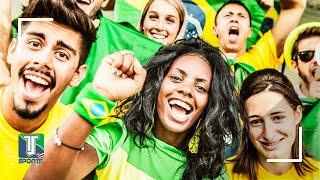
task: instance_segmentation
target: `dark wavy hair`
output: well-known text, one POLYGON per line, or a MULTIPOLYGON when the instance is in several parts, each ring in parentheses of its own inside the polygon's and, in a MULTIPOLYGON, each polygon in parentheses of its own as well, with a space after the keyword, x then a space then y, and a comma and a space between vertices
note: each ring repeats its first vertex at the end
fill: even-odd
POLYGON ((224 155, 226 148, 225 142, 228 137, 232 137, 232 141, 231 145, 237 146, 238 139, 239 121, 238 114, 240 111, 239 99, 235 89, 234 80, 229 67, 220 51, 207 43, 199 39, 190 39, 188 40, 181 40, 170 46, 162 48, 158 52, 146 67, 147 75, 143 89, 140 93, 134 96, 129 109, 125 116, 125 124, 129 131, 135 134, 135 140, 137 145, 141 147, 145 147, 144 139, 148 138, 148 132, 153 130, 155 123, 158 119, 156 110, 158 93, 162 82, 173 62, 179 57, 189 55, 196 55, 207 61, 212 71, 212 77, 211 86, 209 92, 208 103, 199 120, 199 125, 201 129, 200 139, 198 153, 194 154, 188 151, 188 143, 195 132, 196 124, 190 128, 182 148, 186 152, 187 158, 186 167, 182 179, 200 179, 206 177, 212 178, 219 176, 222 168, 225 157, 224 155))
MULTIPOLYGON (((80 9, 77 4, 74 0, 30 0, 28 6, 23 7, 23 12, 21 16, 23 18, 44 18, 48 17, 53 19, 56 22, 67 26, 77 32, 81 34, 79 66, 82 65, 85 61, 87 57, 92 44, 96 37, 96 30, 87 14, 80 9)), ((25 20, 22 24, 22 31, 30 22, 25 20)))
MULTIPOLYGON (((299 106, 301 106, 301 102, 297 94, 295 93, 294 88, 288 78, 281 73, 274 69, 264 69, 255 72, 248 76, 245 80, 243 84, 242 88, 240 92, 240 96, 241 102, 243 107, 245 107, 245 103, 247 99, 256 94, 260 93, 264 91, 269 91, 278 93, 282 95, 290 105, 294 111, 299 106)), ((243 118, 244 122, 244 129, 242 132, 242 140, 239 152, 237 156, 229 161, 235 162, 233 169, 233 173, 242 174, 246 176, 251 180, 256 180, 258 172, 258 153, 256 149, 249 138, 248 129, 249 128, 247 115, 245 112, 243 118)), ((303 159, 302 163, 294 163, 295 169, 299 176, 304 176, 306 172, 310 172, 316 169, 305 157, 310 157, 303 148, 303 159)), ((296 135, 295 141, 292 147, 292 158, 297 159, 299 158, 298 131, 296 135)))

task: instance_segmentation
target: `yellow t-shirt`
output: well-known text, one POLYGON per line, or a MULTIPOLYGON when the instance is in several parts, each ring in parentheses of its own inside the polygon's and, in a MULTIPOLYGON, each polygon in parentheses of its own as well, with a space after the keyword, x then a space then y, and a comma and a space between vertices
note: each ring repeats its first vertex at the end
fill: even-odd
MULTIPOLYGON (((306 176, 302 176, 302 177, 298 175, 293 165, 290 170, 284 174, 282 175, 276 175, 272 174, 264 169, 263 167, 259 165, 258 168, 258 180, 319 180, 320 178, 320 170, 319 172, 320 166, 320 161, 315 160, 311 158, 306 158, 308 161, 316 167, 319 169, 317 170, 306 174, 306 176)), ((229 180, 245 180, 249 178, 240 174, 236 174, 232 172, 232 171, 234 164, 235 163, 230 162, 226 162, 225 167, 226 165, 226 170, 228 174, 229 178, 229 180)))
MULTIPOLYGON (((0 179, 6 180, 17 179, 22 179, 28 168, 30 164, 22 163, 24 164, 19 164, 19 152, 18 137, 21 133, 12 128, 3 117, 2 109, 0 107, 0 179)), ((46 142, 52 135, 55 131, 58 126, 65 120, 67 114, 69 114, 70 110, 67 106, 63 105, 59 102, 54 106, 49 115, 47 119, 41 127, 32 133, 33 134, 40 133, 44 134, 44 142, 46 142)), ((0 94, 3 94, 1 89, 0 94)), ((0 102, 1 105, 1 99, 0 102)))
POLYGON ((240 62, 245 63, 250 65, 256 70, 258 70, 266 68, 271 68, 276 69, 280 66, 279 65, 283 63, 284 62, 280 60, 277 55, 276 44, 273 36, 271 30, 270 30, 262 36, 259 40, 249 51, 242 55, 236 58, 237 62, 240 62))

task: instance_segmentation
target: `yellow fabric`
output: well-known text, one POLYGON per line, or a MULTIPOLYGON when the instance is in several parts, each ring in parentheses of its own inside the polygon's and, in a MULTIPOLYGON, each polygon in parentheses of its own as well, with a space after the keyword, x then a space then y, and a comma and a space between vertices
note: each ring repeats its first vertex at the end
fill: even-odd
POLYGON ((96 170, 96 173, 98 177, 98 179, 124 179, 122 180, 130 179, 149 180, 153 179, 153 178, 149 176, 144 172, 136 167, 127 162, 128 156, 127 152, 125 152, 122 148, 118 148, 110 158, 110 161, 106 167, 102 169, 98 170, 96 170))
MULTIPOLYGON (((18 155, 18 136, 20 133, 11 127, 3 117, 2 109, 0 107, 0 179, 6 180, 7 179, 22 179, 30 164, 25 163, 21 164, 18 163, 19 158, 18 155)), ((49 139, 56 129, 63 121, 68 113, 69 113, 70 109, 63 105, 58 102, 53 108, 44 124, 37 130, 32 133, 40 133, 44 134, 44 139, 45 143, 49 139)), ((2 90, 0 90, 0 94, 2 94, 2 90)), ((1 99, 0 102, 1 105, 1 99)))
POLYGON ((282 62, 277 56, 276 45, 274 38, 272 34, 271 30, 267 32, 259 39, 259 40, 249 51, 242 55, 236 58, 237 62, 240 62, 245 63, 250 65, 256 70, 258 70, 266 68, 270 68, 277 69, 282 62))
MULTIPOLYGON (((306 176, 300 177, 295 170, 294 166, 292 166, 292 167, 289 171, 282 175, 276 175, 272 174, 267 171, 261 166, 259 164, 258 169, 258 180, 319 180, 320 178, 320 172, 319 170, 320 166, 320 162, 310 158, 308 158, 306 159, 314 165, 314 166, 318 168, 318 170, 314 171, 311 173, 307 173, 306 176)), ((226 170, 228 174, 229 178, 229 180, 243 180, 248 179, 247 177, 240 174, 238 174, 232 173, 232 169, 234 165, 234 163, 227 162, 225 166, 226 166, 226 170)))

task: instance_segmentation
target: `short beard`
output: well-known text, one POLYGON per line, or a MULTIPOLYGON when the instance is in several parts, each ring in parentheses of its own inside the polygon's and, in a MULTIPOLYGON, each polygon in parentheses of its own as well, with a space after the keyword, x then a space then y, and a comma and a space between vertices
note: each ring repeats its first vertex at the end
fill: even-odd
POLYGON ((47 105, 47 104, 40 108, 39 110, 31 112, 28 108, 29 105, 33 105, 31 104, 33 103, 27 102, 25 108, 20 108, 15 105, 14 105, 13 109, 21 118, 29 120, 33 120, 35 119, 46 109, 47 105))
POLYGON ((298 74, 300 78, 301 78, 305 85, 308 90, 310 85, 310 84, 306 75, 302 73, 301 72, 299 68, 298 69, 298 74))

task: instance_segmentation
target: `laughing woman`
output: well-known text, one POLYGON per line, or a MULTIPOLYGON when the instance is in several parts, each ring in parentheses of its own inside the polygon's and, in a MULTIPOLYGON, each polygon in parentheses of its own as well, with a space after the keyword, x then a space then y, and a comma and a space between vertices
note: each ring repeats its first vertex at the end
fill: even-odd
POLYGON ((107 57, 100 66, 92 85, 88 85, 77 98, 74 108, 75 111, 57 132, 46 147, 44 160, 43 164, 33 166, 27 175, 27 179, 35 179, 52 177, 56 179, 72 178, 77 179, 82 178, 96 168, 97 177, 104 179, 199 179, 207 177, 211 178, 219 176, 224 161, 225 143, 226 137, 232 136, 236 144, 239 106, 236 93, 230 71, 219 50, 198 39, 192 39, 188 41, 181 41, 160 50, 147 66, 146 71, 130 53, 123 51, 107 57), (128 98, 135 94, 124 119, 99 126, 95 126, 103 119, 109 115, 102 110, 111 110, 116 106, 114 101, 128 98))
POLYGON ((226 166, 230 179, 248 179, 252 180, 261 179, 283 180, 292 179, 297 179, 312 180, 319 179, 319 173, 320 163, 307 155, 304 148, 302 152, 303 156, 301 162, 294 163, 290 162, 267 162, 267 159, 299 159, 298 129, 302 115, 302 110, 301 103, 291 83, 284 75, 273 69, 266 69, 255 72, 244 81, 240 94, 241 101, 246 111, 244 119, 245 126, 242 135, 242 142, 239 152, 237 156, 227 161, 226 166))

